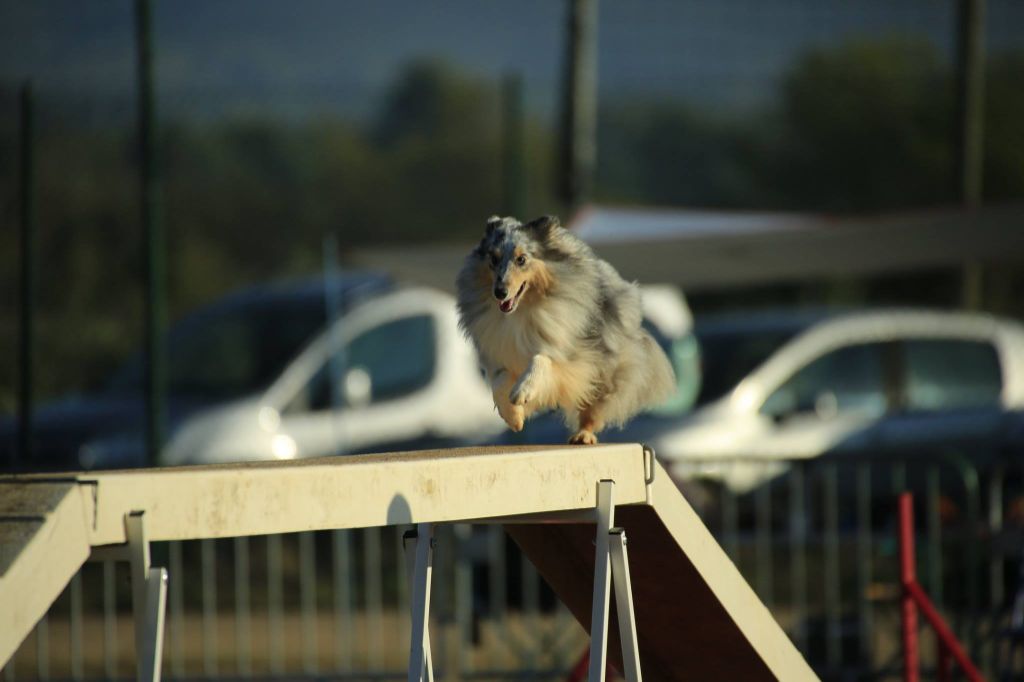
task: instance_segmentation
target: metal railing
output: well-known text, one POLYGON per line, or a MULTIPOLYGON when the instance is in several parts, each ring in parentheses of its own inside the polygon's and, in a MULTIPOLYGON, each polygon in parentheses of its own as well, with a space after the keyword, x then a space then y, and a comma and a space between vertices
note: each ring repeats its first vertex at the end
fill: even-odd
MULTIPOLYGON (((343 679, 404 679, 409 645, 409 594, 401 546, 404 527, 379 528, 153 544, 154 562, 168 566, 169 584, 163 672, 166 678, 221 677, 293 678, 303 676, 343 679)), ((510 547, 500 526, 473 527, 462 524, 439 527, 433 594, 435 665, 442 676, 457 668, 460 677, 493 679, 508 676, 557 679, 588 642, 586 633, 546 589, 532 565, 510 547)), ((5 669, 5 679, 114 679, 134 676, 134 654, 128 569, 120 563, 105 561, 86 564, 5 669)))
MULTIPOLYGON (((1021 500, 1024 463, 1019 460, 988 460, 983 473, 964 456, 948 453, 941 456, 842 458, 757 463, 745 460, 692 463, 693 472, 709 469, 718 480, 745 468, 757 468, 764 483, 742 495, 723 485, 703 508, 705 520, 752 585, 820 675, 825 678, 868 677, 872 679, 897 679, 902 671, 899 655, 899 560, 897 548, 897 493, 915 490, 921 505, 919 572, 924 587, 952 622, 955 631, 992 680, 1024 670, 1024 661, 1006 660, 1006 638, 1020 635, 1007 632, 1012 591, 1024 589, 1007 581, 1007 568, 1021 561, 1020 528, 1004 527, 1005 511, 1012 500, 1021 500)), ((934 668, 936 661, 929 657, 924 663, 934 668)))
MULTIPOLYGON (((965 457, 948 454, 940 457, 828 459, 769 462, 747 460, 693 462, 682 486, 708 525, 766 605, 823 678, 897 679, 902 673, 899 648, 900 573, 897 546, 896 492, 913 488, 919 501, 919 572, 921 582, 990 680, 1022 674, 1024 661, 1011 658, 1024 633, 1013 632, 1009 614, 1017 590, 1015 565, 1022 559, 1021 531, 1008 522, 1006 510, 1020 504, 1024 463, 1013 460, 989 462, 982 473, 965 457), (760 482, 744 493, 720 482, 736 479, 760 482)), ((401 545, 404 526, 153 544, 154 562, 169 568, 164 677, 402 679, 409 645, 409 593, 401 545)), ((439 527, 434 578, 432 638, 439 679, 563 679, 588 643, 587 636, 499 527, 458 524, 439 527)), ((135 668, 127 567, 107 561, 86 564, 4 670, 5 679, 111 679, 131 677, 135 668)), ((924 678, 934 674, 937 661, 924 651, 924 678)))

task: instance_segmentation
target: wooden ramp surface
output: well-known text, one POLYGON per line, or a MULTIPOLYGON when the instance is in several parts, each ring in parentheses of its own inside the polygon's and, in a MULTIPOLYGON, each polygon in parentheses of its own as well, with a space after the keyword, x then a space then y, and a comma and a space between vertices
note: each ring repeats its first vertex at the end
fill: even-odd
MULTIPOLYGON (((125 515, 142 511, 150 541, 197 539, 406 524, 518 519, 506 528, 585 627, 589 625, 594 562, 594 523, 549 523, 568 511, 583 519, 596 507, 598 481, 615 480, 616 524, 626 528, 643 673, 646 680, 811 680, 812 672, 659 465, 650 484, 651 463, 637 444, 612 444, 586 447, 546 446, 454 449, 306 460, 69 474, 62 477, 0 476, 0 667, 6 662, 95 547, 126 543, 125 515)), ((618 640, 613 617, 610 657, 618 658, 618 640)))
MULTIPOLYGON (((659 465, 649 504, 622 506, 615 509, 615 525, 625 528, 642 674, 646 680, 813 680, 817 677, 659 465)), ((595 526, 587 524, 509 525, 505 527, 581 624, 590 632, 592 589, 594 576, 595 526)), ((608 647, 609 661, 621 672, 621 648, 613 598, 608 647)))
POLYGON ((89 556, 90 548, 87 537, 86 521, 77 484, 73 479, 62 481, 38 479, 33 485, 0 482, 0 667, 13 655, 18 645, 53 602, 89 556))

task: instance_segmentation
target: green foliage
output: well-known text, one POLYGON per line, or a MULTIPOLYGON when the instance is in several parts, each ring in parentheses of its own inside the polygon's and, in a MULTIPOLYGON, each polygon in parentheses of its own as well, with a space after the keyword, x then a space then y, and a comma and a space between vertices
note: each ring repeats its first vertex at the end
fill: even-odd
POLYGON ((953 92, 948 70, 930 44, 894 39, 881 42, 854 42, 835 50, 812 52, 799 61, 783 87, 779 153, 774 177, 787 203, 840 211, 871 210, 925 205, 949 201, 953 198, 952 131, 953 92))
POLYGON ((461 139, 484 139, 493 137, 497 132, 492 124, 497 118, 497 101, 490 90, 445 66, 443 62, 425 60, 410 64, 388 93, 373 125, 371 136, 379 146, 386 148, 414 140, 429 144, 437 143, 452 144, 461 139))
MULTIPOLYGON (((616 103, 604 109, 599 134, 599 199, 606 201, 757 209, 774 208, 852 212, 887 210, 955 203, 958 197, 955 170, 954 88, 950 67, 929 44, 910 39, 892 38, 881 41, 857 41, 835 48, 813 49, 798 60, 785 80, 775 107, 740 118, 724 118, 720 113, 685 103, 660 101, 616 103)), ((987 75, 985 198, 1001 200, 1024 197, 1024 91, 1019 84, 1024 72, 1024 53, 992 57, 987 75)))
MULTIPOLYGON (((484 219, 500 206, 500 138, 497 89, 436 62, 413 64, 384 98, 379 115, 366 127, 327 118, 291 127, 253 117, 200 125, 164 124, 160 138, 161 202, 167 241, 168 298, 171 318, 240 286, 269 279, 314 273, 321 268, 323 236, 335 232, 343 250, 370 243, 432 241, 476 236, 484 219)), ((123 357, 141 346, 142 248, 132 130, 84 128, 46 121, 37 147, 39 212, 38 255, 37 393, 43 398, 99 383, 123 357)), ((0 413, 14 409, 17 305, 17 230, 4 230, 0 283, 12 295, 0 297, 0 353, 9 360, 0 364, 0 413)), ((17 220, 17 120, 0 118, 0 217, 13 228, 17 220)), ((547 131, 531 123, 527 142, 532 161, 550 156, 547 131)), ((537 207, 550 206, 546 176, 531 180, 537 207)))
POLYGON ((1015 52, 996 56, 989 61, 986 79, 986 96, 984 130, 984 170, 983 193, 986 200, 1000 200, 1021 199, 1024 195, 1024 86, 1024 52, 1015 52))
POLYGON ((758 174, 760 142, 748 121, 721 118, 711 113, 680 102, 652 101, 608 107, 602 114, 599 135, 598 191, 602 200, 662 205, 733 207, 763 207, 773 199, 758 174))

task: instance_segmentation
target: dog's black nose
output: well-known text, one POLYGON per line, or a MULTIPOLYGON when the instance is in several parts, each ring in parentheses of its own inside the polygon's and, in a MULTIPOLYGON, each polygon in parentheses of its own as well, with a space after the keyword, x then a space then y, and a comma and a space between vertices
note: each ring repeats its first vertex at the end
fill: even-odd
POLYGON ((500 300, 504 300, 507 298, 508 290, 504 287, 500 285, 495 287, 494 292, 496 299, 500 300))

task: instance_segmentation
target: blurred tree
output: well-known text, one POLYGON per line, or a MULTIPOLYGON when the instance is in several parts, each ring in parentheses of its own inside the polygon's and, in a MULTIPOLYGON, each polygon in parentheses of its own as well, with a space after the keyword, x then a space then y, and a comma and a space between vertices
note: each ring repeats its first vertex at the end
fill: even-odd
POLYGON ((768 200, 756 174, 756 139, 749 123, 741 120, 724 120, 684 103, 663 101, 632 101, 625 104, 613 104, 603 109, 598 132, 600 153, 598 163, 597 190, 601 200, 676 205, 731 207, 762 206, 768 200))
POLYGON ((984 161, 983 195, 986 200, 1004 200, 1024 198, 1024 88, 1021 84, 1024 77, 1024 51, 1015 51, 992 57, 989 61, 987 72, 984 135, 985 144, 984 161))
POLYGON ((411 63, 385 95, 383 103, 372 126, 371 137, 380 146, 387 147, 416 138, 444 143, 449 143, 459 138, 482 139, 494 131, 493 123, 497 113, 494 88, 472 79, 442 61, 427 59, 411 63))
MULTIPOLYGON (((253 282, 319 271, 323 234, 333 230, 344 250, 367 244, 474 239, 483 218, 500 209, 501 135, 497 86, 435 61, 417 61, 399 74, 368 123, 322 118, 287 124, 253 117, 167 125, 162 136, 171 318, 232 289, 253 282)), ((879 43, 860 42, 809 52, 793 66, 776 108, 730 119, 692 103, 632 99, 604 103, 599 134, 598 200, 644 204, 869 211, 954 201, 952 170, 952 84, 947 63, 928 45, 901 38, 879 43)), ((75 122, 51 97, 41 97, 38 154, 39 192, 39 398, 95 384, 140 343, 141 294, 134 145, 131 132, 112 124, 75 122)), ((986 199, 1024 198, 1024 88, 1024 52, 992 56, 989 61, 986 114, 986 199)), ((14 409, 16 317, 16 230, 0 230, 0 290, 13 294, 0 297, 0 357, 0 413, 14 409)), ((529 215, 559 211, 553 192, 553 132, 531 117, 525 125, 526 210, 529 215)), ((12 91, 0 90, 0 221, 14 226, 17 212, 16 125, 12 91)))
POLYGON ((783 87, 775 162, 767 180, 775 185, 785 203, 795 207, 843 211, 875 210, 946 203, 955 200, 952 158, 952 89, 948 66, 928 42, 894 38, 882 41, 854 41, 838 48, 809 51, 795 66, 783 87))
POLYGON ((438 61, 429 60, 412 63, 383 98, 383 104, 371 129, 371 136, 388 170, 379 180, 380 184, 373 196, 381 204, 377 211, 381 219, 374 228, 379 241, 410 239, 420 240, 474 234, 479 230, 481 220, 496 211, 500 203, 500 143, 498 92, 494 86, 475 80, 438 61))
MULTIPOLYGON (((500 207, 500 136, 496 87, 438 62, 420 61, 401 73, 382 101, 379 114, 365 125, 333 119, 316 119, 290 125, 252 117, 193 124, 170 122, 161 133, 171 319, 236 287, 274 278, 315 273, 320 269, 323 234, 333 230, 344 250, 370 243, 429 241, 476 237, 485 218, 500 207)), ((83 124, 65 116, 47 117, 39 134, 39 300, 37 393, 41 399, 95 385, 141 343, 141 271, 133 133, 114 124, 83 124)), ((529 204, 534 213, 550 211, 550 133, 533 120, 526 125, 529 204)), ((0 216, 5 224, 15 225, 17 210, 17 121, 4 112, 0 112, 0 216)), ((0 365, 0 413, 14 410, 17 296, 0 296, 0 355, 10 359, 0 365)), ((5 291, 17 292, 16 230, 4 230, 0 247, 0 283, 5 291)), ((10 92, 0 88, 0 102, 14 101, 10 92)), ((41 112, 61 108, 43 99, 41 112)))
MULTIPOLYGON (((798 60, 784 81, 777 106, 733 119, 681 101, 629 101, 608 103, 602 111, 598 181, 599 198, 606 201, 747 208, 779 208, 843 211, 870 211, 950 203, 957 199, 953 174, 953 93, 950 66, 930 43, 907 38, 891 38, 881 41, 854 41, 841 46, 811 50, 798 60)), ((1024 92, 1018 86, 1024 60, 1015 54, 991 59, 986 140, 988 197, 1024 196, 1021 126, 1024 92)))

